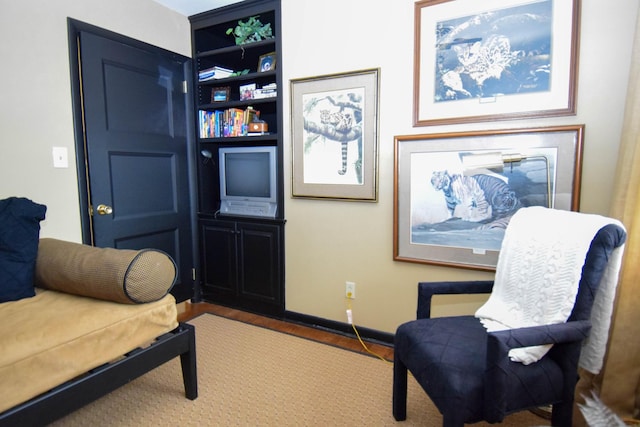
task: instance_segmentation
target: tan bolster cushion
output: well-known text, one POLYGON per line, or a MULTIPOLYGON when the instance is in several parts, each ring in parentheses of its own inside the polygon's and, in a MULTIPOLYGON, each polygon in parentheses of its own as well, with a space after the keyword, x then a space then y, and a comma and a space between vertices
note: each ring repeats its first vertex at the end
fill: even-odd
POLYGON ((35 270, 35 286, 42 288, 123 303, 144 303, 159 300, 167 294, 175 283, 177 270, 173 259, 164 252, 153 249, 133 250, 125 249, 101 248, 49 238, 41 238, 39 244, 35 270))

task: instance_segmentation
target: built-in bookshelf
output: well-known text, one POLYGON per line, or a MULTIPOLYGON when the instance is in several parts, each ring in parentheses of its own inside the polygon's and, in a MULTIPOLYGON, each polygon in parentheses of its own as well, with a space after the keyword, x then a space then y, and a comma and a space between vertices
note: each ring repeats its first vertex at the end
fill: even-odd
MULTIPOLYGON (((279 14, 274 7, 273 1, 246 1, 239 4, 198 15, 191 18, 196 74, 196 100, 198 111, 199 129, 207 127, 207 121, 212 116, 217 117, 225 111, 232 111, 237 115, 239 110, 245 111, 249 108, 260 113, 254 119, 264 122, 271 135, 277 135, 281 121, 279 87, 281 73, 278 48, 279 14), (253 18, 264 26, 268 26, 270 31, 268 38, 237 45, 232 30, 253 18)), ((237 130, 231 134, 201 136, 201 139, 247 136, 248 128, 244 131, 237 130)), ((274 145, 279 142, 274 138, 274 145)))
POLYGON ((194 113, 198 153, 198 224, 200 236, 200 282, 203 300, 269 315, 282 315, 284 311, 284 205, 282 121, 283 116, 280 5, 280 0, 247 0, 190 17, 194 66, 194 113), (277 215, 273 218, 226 215, 220 215, 220 175, 219 152, 221 148, 232 147, 275 147, 277 155, 277 215), (249 26, 259 29, 257 37, 248 32, 250 41, 238 44, 236 37, 242 38, 245 33, 234 29, 249 26))
POLYGON ((215 214, 219 206, 218 171, 215 161, 219 147, 229 145, 269 145, 278 147, 279 189, 278 218, 284 220, 282 164, 282 90, 282 64, 280 50, 280 0, 246 0, 241 2, 190 17, 194 65, 194 91, 196 130, 199 152, 205 151, 211 161, 201 157, 199 168, 199 212, 204 215, 215 214), (237 27, 252 21, 269 28, 269 34, 260 36, 260 40, 237 45, 234 32, 237 27))

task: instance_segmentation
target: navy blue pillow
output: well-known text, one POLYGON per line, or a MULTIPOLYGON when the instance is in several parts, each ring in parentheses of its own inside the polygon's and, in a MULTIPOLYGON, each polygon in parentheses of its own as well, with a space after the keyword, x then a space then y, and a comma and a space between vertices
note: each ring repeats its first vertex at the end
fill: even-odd
POLYGON ((35 296, 33 280, 35 264, 38 248, 40 228, 40 221, 44 220, 47 207, 25 198, 12 197, 0 201, 0 302, 14 301, 24 298, 35 296))

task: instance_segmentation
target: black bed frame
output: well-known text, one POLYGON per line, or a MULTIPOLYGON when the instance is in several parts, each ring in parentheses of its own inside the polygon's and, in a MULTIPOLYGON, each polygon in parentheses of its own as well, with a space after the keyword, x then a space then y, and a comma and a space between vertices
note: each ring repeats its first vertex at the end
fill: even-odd
POLYGON ((180 356, 186 398, 193 400, 198 396, 197 382, 195 338, 195 327, 181 322, 176 329, 159 337, 148 347, 135 349, 117 361, 101 366, 32 399, 16 406, 0 414, 0 426, 39 426, 48 424, 107 394, 174 358, 180 356))

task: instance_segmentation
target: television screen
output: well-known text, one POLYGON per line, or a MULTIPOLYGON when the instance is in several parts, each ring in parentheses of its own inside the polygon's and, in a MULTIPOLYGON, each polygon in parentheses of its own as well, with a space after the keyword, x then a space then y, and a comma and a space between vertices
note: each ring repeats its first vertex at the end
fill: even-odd
POLYGON ((271 196, 270 191, 270 161, 268 152, 257 152, 255 153, 229 153, 225 156, 226 184, 226 193, 228 196, 269 198, 271 196))

